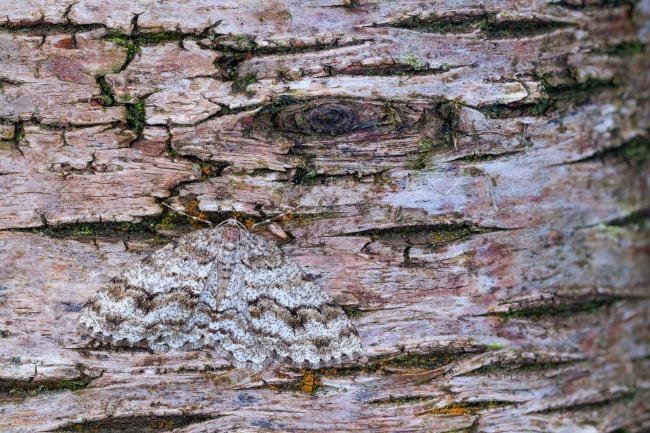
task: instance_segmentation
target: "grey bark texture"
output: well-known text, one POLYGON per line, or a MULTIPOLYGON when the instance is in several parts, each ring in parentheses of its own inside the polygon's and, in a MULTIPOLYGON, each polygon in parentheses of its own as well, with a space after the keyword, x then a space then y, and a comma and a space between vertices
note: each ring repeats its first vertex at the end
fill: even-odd
POLYGON ((650 77, 650 2, 581 0, 437 1, 339 0, 274 1, 4 0, 0 10, 0 431, 194 432, 240 431, 423 432, 642 432, 650 430, 650 77), (179 236, 232 217, 276 244, 346 311, 359 333, 364 358, 339 368, 302 369, 280 364, 255 374, 238 368, 205 350, 169 354, 91 345, 76 330, 79 308, 99 289, 136 262, 179 236))

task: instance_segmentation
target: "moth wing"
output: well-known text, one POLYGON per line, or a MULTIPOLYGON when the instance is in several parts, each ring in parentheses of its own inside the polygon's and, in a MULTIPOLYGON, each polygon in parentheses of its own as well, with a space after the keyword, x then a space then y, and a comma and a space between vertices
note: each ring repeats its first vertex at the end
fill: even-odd
POLYGON ((244 262, 249 271, 243 274, 243 292, 247 306, 251 328, 258 337, 258 344, 274 357, 290 361, 295 365, 316 368, 337 363, 358 357, 361 352, 361 345, 356 328, 343 309, 334 303, 330 296, 315 283, 311 281, 303 270, 282 253, 279 247, 257 235, 248 233, 249 241, 244 262))
POLYGON ((86 303, 79 316, 78 323, 96 339, 116 345, 136 347, 147 347, 155 351, 164 351, 196 348, 202 345, 200 329, 186 326, 195 308, 199 295, 210 272, 216 251, 212 239, 219 235, 220 228, 199 230, 179 238, 156 251, 115 278, 102 288, 86 303))

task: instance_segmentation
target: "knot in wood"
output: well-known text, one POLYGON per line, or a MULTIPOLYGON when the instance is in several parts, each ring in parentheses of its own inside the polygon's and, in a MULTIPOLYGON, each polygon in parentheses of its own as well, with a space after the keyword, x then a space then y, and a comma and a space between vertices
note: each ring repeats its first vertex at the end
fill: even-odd
POLYGON ((357 118, 356 114, 348 108, 338 104, 327 104, 314 107, 307 112, 305 116, 305 125, 313 132, 321 134, 334 135, 342 134, 347 132, 354 128, 357 118))

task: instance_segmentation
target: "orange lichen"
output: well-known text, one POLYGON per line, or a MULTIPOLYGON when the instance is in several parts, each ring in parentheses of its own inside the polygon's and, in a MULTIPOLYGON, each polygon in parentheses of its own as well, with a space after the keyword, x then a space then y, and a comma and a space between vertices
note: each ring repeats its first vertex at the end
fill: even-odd
POLYGON ((320 385, 320 381, 316 373, 310 370, 305 370, 307 371, 303 371, 303 376, 301 381, 299 385, 302 392, 310 394, 313 394, 320 385))
MULTIPOLYGON (((187 198, 181 199, 181 203, 183 206, 186 214, 201 220, 208 220, 208 215, 204 212, 202 212, 199 208, 200 201, 194 197, 185 197, 187 198)), ((200 222, 191 219, 190 224, 200 226, 200 222)))
POLYGON ((455 415, 462 415, 470 413, 470 411, 467 407, 455 405, 451 405, 446 407, 441 408, 437 408, 427 411, 428 414, 434 414, 455 415))

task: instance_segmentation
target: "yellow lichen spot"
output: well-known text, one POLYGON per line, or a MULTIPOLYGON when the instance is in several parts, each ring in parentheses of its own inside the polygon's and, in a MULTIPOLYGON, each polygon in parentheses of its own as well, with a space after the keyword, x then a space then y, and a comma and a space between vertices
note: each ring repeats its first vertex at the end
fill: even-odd
POLYGON ((449 415, 464 415, 470 413, 468 407, 461 405, 450 405, 445 407, 439 408, 435 408, 427 411, 428 414, 449 415))
POLYGON ((303 377, 300 383, 300 388, 303 393, 313 394, 320 385, 320 381, 314 371, 309 370, 305 370, 307 371, 303 371, 303 377))
POLYGON ((255 223, 255 221, 249 218, 248 218, 244 220, 244 225, 247 229, 251 230, 255 223))
MULTIPOLYGON (((202 212, 199 208, 200 203, 198 199, 192 197, 188 197, 188 198, 182 201, 183 206, 186 214, 201 220, 208 220, 208 215, 204 212, 202 212)), ((195 220, 191 220, 191 225, 201 226, 201 223, 195 220)))

